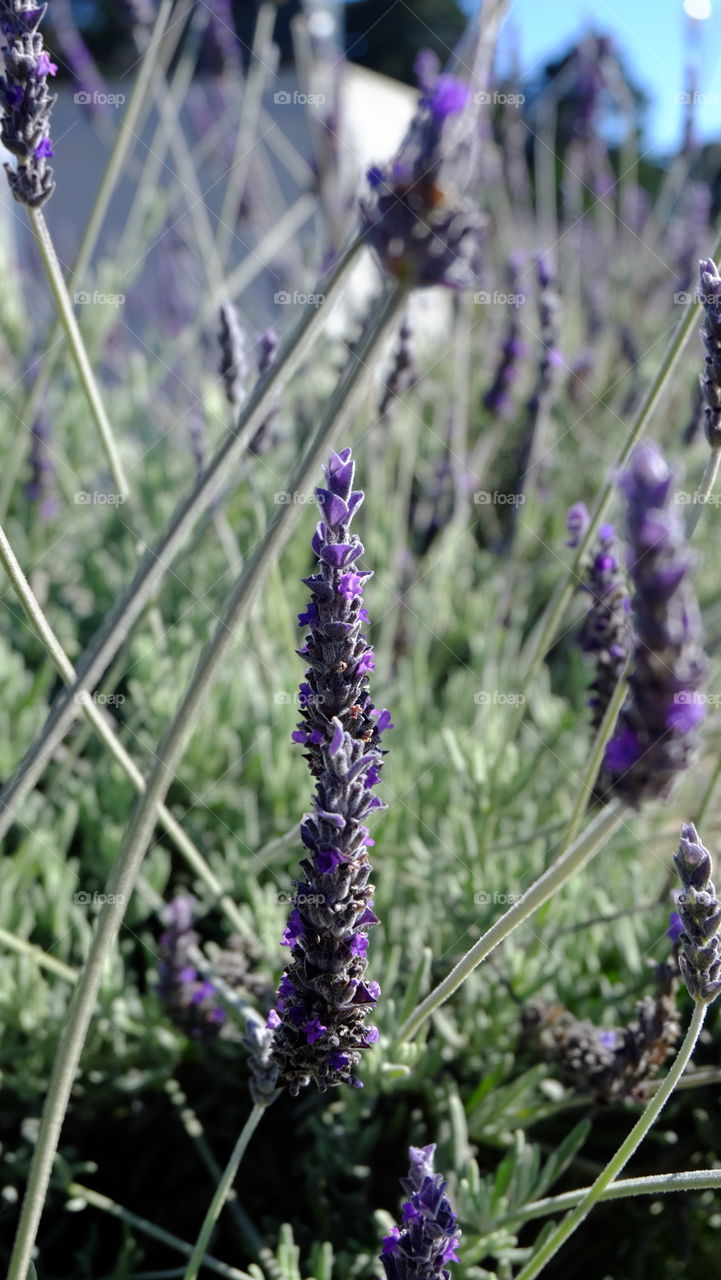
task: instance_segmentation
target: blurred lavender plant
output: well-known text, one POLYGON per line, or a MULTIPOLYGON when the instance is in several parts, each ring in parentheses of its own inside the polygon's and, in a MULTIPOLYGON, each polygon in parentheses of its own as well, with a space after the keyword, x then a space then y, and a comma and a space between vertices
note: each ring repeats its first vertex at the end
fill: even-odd
POLYGON ((704 718, 705 707, 696 694, 707 670, 701 647, 701 628, 697 605, 689 579, 692 562, 680 520, 673 506, 672 474, 658 449, 650 444, 638 445, 619 483, 627 499, 628 567, 633 586, 633 650, 629 680, 630 692, 607 748, 600 783, 600 794, 607 798, 614 794, 636 809, 647 799, 666 797, 678 774, 687 767, 693 748, 693 731, 704 718))
MULTIPOLYGON (((628 659, 630 643, 630 603, 624 578, 619 564, 614 527, 608 523, 599 528, 598 540, 587 569, 583 588, 591 597, 581 628, 580 643, 583 652, 591 658, 596 668, 588 705, 591 709, 593 730, 598 730, 628 659)), ((570 536, 567 545, 576 548, 589 524, 589 516, 584 504, 578 503, 570 509, 567 523, 570 536)))
MULTIPOLYGON (((519 313, 521 302, 515 301, 509 304, 509 316, 506 334, 501 347, 498 361, 493 379, 483 398, 483 404, 486 409, 504 415, 508 413, 511 407, 510 388, 518 376, 520 359, 525 355, 526 348, 520 336, 521 328, 519 313)), ((519 275, 524 256, 518 252, 510 255, 506 265, 506 276, 509 292, 514 297, 519 297, 519 275)))
POLYGON ((92 114, 98 113, 107 94, 107 87, 77 25, 69 0, 53 0, 51 11, 53 33, 59 49, 64 58, 78 92, 75 101, 89 108, 92 114))
POLYGON ((220 352, 219 372, 222 376, 227 401, 235 412, 240 408, 246 396, 248 387, 249 370, 246 352, 246 337, 239 320, 236 308, 230 301, 220 306, 220 330, 219 334, 220 352))
POLYGON ((710 1004, 721 991, 721 905, 711 878, 712 862, 710 854, 701 842, 693 823, 684 823, 681 827, 679 851, 674 855, 674 862, 683 886, 674 896, 682 929, 678 935, 679 947, 679 966, 690 995, 703 1004, 710 1004))
POLYGON ((167 928, 160 938, 159 975, 158 993, 172 1021, 192 1039, 213 1039, 218 1035, 225 1020, 225 1011, 218 1000, 216 989, 210 981, 201 977, 196 966, 190 961, 189 952, 198 945, 200 935, 192 928, 196 903, 192 895, 176 896, 160 913, 167 928))
POLYGON ((11 190, 15 199, 31 208, 40 208, 54 191, 53 171, 46 162, 55 154, 49 135, 51 110, 56 98, 48 90, 48 77, 56 74, 57 68, 44 49, 43 39, 36 29, 46 10, 46 5, 34 6, 25 0, 0 0, 0 26, 3 42, 0 48, 4 63, 4 73, 0 78, 0 107, 2 114, 0 137, 4 145, 17 159, 16 169, 5 165, 11 190))
POLYGON ((403 1204, 404 1227, 395 1226, 389 1235, 384 1238, 381 1259, 387 1280, 450 1280, 451 1274, 445 1264, 459 1259, 456 1251, 459 1243, 460 1231, 457 1218, 446 1192, 446 1183, 440 1174, 434 1172, 435 1143, 422 1148, 409 1147, 410 1167, 408 1176, 399 1180, 410 1198, 403 1204))
POLYGON ((353 1073, 363 1050, 378 1038, 377 1028, 364 1024, 381 991, 377 983, 364 980, 369 927, 375 924, 367 847, 373 843, 364 819, 383 803, 372 794, 382 768, 381 733, 392 726, 388 711, 375 711, 368 689, 368 672, 374 669, 374 657, 360 626, 369 620, 362 602, 363 585, 370 572, 356 568, 364 547, 348 527, 364 496, 361 491, 352 492, 354 465, 349 448, 331 456, 326 471, 326 487, 315 490, 322 514, 311 544, 318 561, 317 572, 304 580, 313 596, 298 621, 310 631, 301 651, 310 663, 300 690, 302 718, 291 738, 306 748, 305 757, 316 784, 313 812, 303 817, 300 836, 310 855, 300 862, 306 880, 299 880, 283 943, 291 948, 291 958, 279 985, 278 1012, 272 1010, 268 1024, 276 1031, 272 1056, 279 1068, 279 1082, 295 1093, 312 1081, 320 1091, 341 1083, 360 1085, 353 1073))
POLYGON ((385 379, 385 383, 378 410, 379 418, 388 414, 395 401, 413 385, 416 375, 413 344, 413 333, 407 316, 399 328, 398 339, 392 365, 385 379))
POLYGON ((367 172, 371 195, 361 199, 362 229, 384 270, 409 287, 442 285, 450 288, 471 288, 478 280, 485 220, 471 199, 465 198, 455 179, 459 150, 452 135, 453 118, 461 115, 469 99, 469 87, 451 75, 438 76, 431 91, 421 96, 416 114, 395 159, 385 167, 374 166, 367 172))
POLYGON ((42 520, 49 520, 58 513, 59 505, 55 489, 55 466, 49 446, 51 435, 49 424, 45 419, 38 418, 33 425, 29 459, 31 475, 25 489, 26 496, 30 501, 38 504, 39 514, 42 520))
POLYGON ((712 448, 721 447, 721 280, 715 262, 710 258, 699 261, 699 286, 698 295, 706 313, 702 336, 706 351, 705 370, 701 383, 706 403, 704 423, 707 440, 712 448))
POLYGON ((601 1028, 588 1020, 580 1020, 559 1005, 548 1006, 539 1001, 530 1001, 522 1011, 522 1045, 542 1051, 547 1059, 556 1064, 563 1079, 577 1089, 592 1092, 597 1099, 605 1102, 624 1097, 643 1099, 646 1083, 652 1079, 679 1039, 680 1031, 676 1002, 678 979, 671 965, 663 963, 655 966, 656 996, 646 995, 637 1005, 634 1019, 625 1027, 614 1029, 601 1028))

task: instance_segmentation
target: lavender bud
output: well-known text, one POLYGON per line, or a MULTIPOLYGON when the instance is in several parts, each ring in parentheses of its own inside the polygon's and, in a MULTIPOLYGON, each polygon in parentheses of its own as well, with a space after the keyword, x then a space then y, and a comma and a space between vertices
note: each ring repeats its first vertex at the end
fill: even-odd
POLYGON ((278 1068, 271 1060, 271 1054, 274 1038, 273 1030, 266 1026, 260 1026, 253 1020, 249 1018, 246 1034, 243 1041, 249 1052, 249 1066, 251 1074, 250 1089, 253 1101, 256 1105, 269 1106, 280 1094, 281 1090, 277 1088, 278 1068))
MULTIPOLYGON (((268 451, 274 442, 275 433, 272 429, 280 407, 280 401, 276 400, 272 405, 267 416, 259 427, 249 445, 249 452, 256 455, 260 455, 268 451)), ((271 327, 261 335, 258 346, 257 367, 259 379, 263 377, 274 361, 279 343, 277 332, 271 327)))
POLYGON ((701 380, 706 403, 705 418, 705 429, 708 442, 713 449, 721 446, 721 280, 715 262, 711 258, 699 261, 700 282, 698 296, 704 307, 705 319, 702 336, 706 350, 705 373, 701 380))
POLYGON ((410 1198, 403 1205, 404 1226, 395 1228, 383 1241, 381 1260, 387 1280, 450 1280, 451 1274, 445 1264, 459 1261, 456 1251, 461 1233, 456 1216, 446 1193, 446 1183, 440 1174, 434 1173, 435 1143, 422 1148, 409 1147, 411 1164, 408 1177, 401 1179, 401 1185, 410 1198))
MULTIPOLYGON (((618 681, 624 671, 630 648, 630 605, 624 577, 620 568, 613 525, 605 524, 600 528, 593 554, 586 568, 583 588, 591 598, 582 626, 580 640, 582 651, 591 657, 595 666, 595 676, 591 686, 590 706, 594 731, 599 728, 618 681)), ((579 503, 570 509, 567 524, 572 537, 567 545, 577 546, 590 521, 584 504, 579 503)))
POLYGON ((681 826, 679 851, 674 855, 674 862, 682 883, 682 890, 673 893, 683 930, 680 934, 679 966, 690 995, 696 1000, 705 1004, 711 1003, 721 991, 721 905, 711 878, 712 862, 709 852, 702 844, 693 823, 686 823, 681 826))
POLYGON ((649 443, 638 445, 620 482, 627 499, 628 567, 633 586, 633 650, 629 680, 630 692, 607 748, 601 780, 601 794, 617 796, 636 809, 646 800, 666 797, 677 775, 688 766, 693 746, 692 732, 704 718, 704 704, 696 694, 707 670, 700 643, 701 631, 697 605, 689 579, 692 562, 672 494, 672 474, 659 451, 649 443))
MULTIPOLYGON (((519 315, 520 303, 514 302, 509 304, 509 317, 507 329, 501 348, 493 380, 483 398, 484 408, 506 415, 511 407, 510 388, 518 376, 520 359, 525 355, 526 348, 521 338, 521 328, 519 315)), ((519 273, 522 262, 520 255, 511 255, 506 266, 506 274, 510 295, 517 295, 519 290, 519 273)))
POLYGON ((341 1083, 360 1085, 353 1073, 363 1050, 379 1037, 376 1028, 365 1025, 366 1013, 375 1005, 380 991, 377 983, 365 981, 368 930, 375 922, 367 847, 373 843, 364 820, 383 803, 372 794, 382 767, 381 733, 392 727, 389 712, 375 710, 368 689, 368 672, 374 668, 374 657, 360 626, 369 620, 362 603, 362 589, 369 572, 357 567, 364 548, 349 526, 364 493, 352 490, 354 467, 350 449, 331 455, 326 471, 326 487, 316 491, 322 517, 312 540, 318 570, 304 581, 311 591, 311 601, 298 620, 310 632, 300 652, 309 663, 300 691, 301 719, 292 739, 305 747, 305 757, 316 784, 313 809, 301 822, 300 837, 308 853, 300 864, 306 879, 299 880, 283 943, 291 948, 290 960, 279 986, 277 1008, 269 1016, 269 1026, 276 1031, 272 1059, 280 1067, 279 1081, 294 1094, 312 1081, 320 1091, 341 1083))
POLYGON ((49 135, 51 110, 56 98, 48 90, 47 77, 56 74, 57 68, 44 50, 43 39, 36 29, 46 10, 46 5, 33 6, 25 0, 0 0, 0 28, 3 42, 0 46, 4 63, 4 73, 0 78, 0 108, 2 115, 0 138, 5 146, 18 159, 16 168, 5 165, 11 190, 15 200, 35 209, 45 203, 54 190, 53 172, 46 161, 55 154, 49 135))
POLYGON ((221 304, 220 310, 220 326, 219 339, 221 350, 219 371, 223 379, 227 399, 232 408, 237 410, 245 398, 249 373, 245 351, 246 339, 238 318, 237 310, 231 302, 221 304))
POLYGON ((415 366, 411 326, 406 318, 399 328, 398 341, 393 360, 393 364, 386 377, 384 389, 378 410, 379 418, 387 415, 394 402, 409 389, 415 379, 415 366))
POLYGON ((430 96, 420 98, 418 109, 397 157, 384 168, 374 166, 367 173, 371 194, 361 200, 362 229, 384 269, 407 287, 442 286, 459 289, 471 287, 477 280, 480 269, 480 253, 485 222, 473 203, 454 188, 449 175, 459 150, 443 142, 449 120, 463 111, 471 94, 468 86, 452 76, 439 76, 430 96))

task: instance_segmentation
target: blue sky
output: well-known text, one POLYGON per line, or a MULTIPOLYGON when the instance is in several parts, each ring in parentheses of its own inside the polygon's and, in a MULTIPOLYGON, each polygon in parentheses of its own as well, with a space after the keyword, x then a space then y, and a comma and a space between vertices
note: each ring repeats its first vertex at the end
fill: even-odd
MULTIPOLYGON (((691 23, 684 12, 682 0, 597 0, 593 4, 577 0, 513 0, 510 17, 505 26, 501 48, 519 32, 521 61, 524 71, 533 71, 555 53, 561 53, 578 34, 593 28, 613 35, 630 71, 651 99, 647 116, 647 142, 654 151, 673 149, 679 140, 681 108, 674 98, 685 89, 684 67, 691 56, 698 62, 698 129, 702 140, 721 139, 721 0, 711 0, 711 16, 703 22, 691 23)), ((471 13, 476 7, 475 0, 466 0, 465 6, 471 13)))

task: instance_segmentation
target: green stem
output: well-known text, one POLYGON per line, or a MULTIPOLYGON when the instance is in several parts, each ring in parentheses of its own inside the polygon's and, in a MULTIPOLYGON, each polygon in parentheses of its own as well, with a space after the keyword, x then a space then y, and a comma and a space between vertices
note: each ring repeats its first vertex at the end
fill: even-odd
POLYGON ((76 971, 42 950, 41 948, 0 927, 0 943, 9 949, 30 957, 41 967, 47 969, 71 983, 76 983, 78 976, 76 971))
MULTIPOLYGON (((183 1255, 190 1256, 192 1252, 192 1247, 174 1235, 141 1217, 94 1190, 76 1182, 71 1182, 67 1188, 69 1196, 81 1198, 94 1207, 136 1228, 145 1234, 165 1244, 170 1248, 183 1255)), ((254 1280, 249 1274, 219 1261, 206 1254, 202 1260, 204 1266, 229 1280, 254 1280)))
MULTIPOLYGON (((107 900, 101 908, 89 955, 72 997, 54 1062, 7 1280, 24 1280, 36 1237, 65 1112, 95 1005, 105 963, 120 931, 126 902, 130 900, 157 818, 158 805, 162 802, 236 631, 249 612, 266 573, 286 543, 302 509, 299 504, 281 505, 231 594, 226 610, 200 657, 183 698, 156 749, 154 766, 143 795, 138 798, 109 882, 107 900)), ((344 416, 348 413, 375 351, 383 343, 405 297, 401 289, 390 288, 371 317, 346 373, 330 399, 315 436, 290 481, 290 492, 304 492, 315 477, 321 459, 329 448, 344 416)))
POLYGON ((576 1206, 564 1218, 518 1275, 517 1280, 533 1280, 545 1267, 601 1198, 604 1191, 623 1169, 649 1131, 668 1100, 691 1058, 704 1021, 707 1006, 697 1000, 691 1022, 684 1041, 672 1066, 658 1090, 648 1104, 630 1133, 596 1180, 576 1206))
POLYGON ((603 761, 606 746, 615 729, 617 718, 626 696, 627 690, 625 668, 620 674, 592 745, 592 750, 579 787, 571 817, 559 853, 562 854, 574 839, 576 835, 586 809, 603 761))
POLYGON ((28 214, 31 226, 53 295, 58 314, 61 319, 82 386, 103 445, 117 493, 127 500, 130 494, 129 487, 86 349, 44 216, 40 209, 29 209, 28 214))
POLYGON ((701 483, 693 495, 693 505, 690 511, 687 526, 687 538, 690 539, 697 525, 705 506, 709 503, 721 463, 721 447, 717 446, 710 449, 701 483))
MULTIPOLYGON (((721 1169, 682 1172, 614 1181, 599 1197, 600 1201, 618 1200, 638 1195, 651 1195, 721 1188, 721 1169)), ((494 1224, 494 1229, 516 1225, 572 1208, 588 1195, 592 1188, 583 1188, 530 1202, 519 1210, 506 1216, 494 1224)))
POLYGON ((205 1252, 222 1209, 229 1194, 238 1169, 249 1142, 266 1109, 264 1104, 255 1104, 238 1139, 225 1169, 219 1182, 203 1223, 184 1275, 183 1280, 196 1280, 205 1252))
MULTIPOLYGON (((211 504, 224 478, 233 471, 276 396, 281 384, 295 372, 310 346, 321 324, 324 310, 339 287, 362 244, 359 238, 346 251, 323 286, 324 305, 319 308, 310 303, 305 307, 294 329, 281 346, 273 364, 251 393, 247 403, 189 495, 176 508, 164 534, 154 548, 147 550, 129 587, 109 613, 78 664, 77 679, 71 689, 59 695, 45 722, 13 776, 0 792, 0 839, 6 834, 23 799, 34 786, 76 716, 78 695, 95 684, 123 644, 135 622, 157 590, 178 551, 197 521, 211 504)), ((288 490, 299 487, 290 480, 288 490)))
POLYGON ((574 843, 469 950, 446 977, 416 1008, 399 1030, 397 1037, 399 1042, 411 1039, 426 1019, 447 1000, 482 961, 516 928, 561 889, 606 843, 622 823, 624 815, 619 802, 613 799, 592 821, 584 833, 574 843))
MULTIPOLYGON (((67 686, 71 687, 77 678, 75 670, 48 622, 16 557, 2 527, 0 527, 0 562, 5 570, 35 631, 59 674, 67 686)), ((224 890, 206 861, 164 803, 158 810, 159 821, 193 870, 212 892, 233 926, 244 936, 248 936, 249 928, 234 902, 224 890)), ((87 695, 78 699, 85 718, 140 794, 145 790, 145 781, 141 772, 118 738, 111 718, 87 695)))

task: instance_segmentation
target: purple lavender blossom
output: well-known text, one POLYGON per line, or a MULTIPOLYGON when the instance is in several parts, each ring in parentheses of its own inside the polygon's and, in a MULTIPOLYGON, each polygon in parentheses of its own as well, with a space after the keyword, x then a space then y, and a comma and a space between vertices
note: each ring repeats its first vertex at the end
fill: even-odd
POLYGON ((674 855, 674 862, 682 883, 682 890, 674 894, 682 929, 679 938, 679 966, 690 995, 696 1000, 706 1004, 711 1003, 721 991, 721 905, 711 878, 712 864, 710 853, 702 844, 695 827, 692 823, 684 823, 681 827, 679 851, 674 855))
POLYGON ((174 1023, 191 1038, 207 1040, 216 1038, 225 1020, 225 1011, 218 999, 215 985, 200 976, 188 953, 198 945, 199 937, 192 927, 196 903, 191 895, 177 896, 162 910, 162 918, 168 929, 160 936, 159 981, 157 991, 174 1023))
POLYGON ((304 581, 311 591, 311 601, 298 620, 310 630, 301 652, 309 664, 300 688, 301 720, 291 738, 305 748, 305 757, 316 784, 313 809, 301 822, 300 835, 308 854, 300 863, 306 879, 296 881, 297 892, 282 943, 292 950, 278 993, 273 1059, 279 1067, 279 1082, 294 1094, 312 1081, 321 1092, 340 1083, 360 1085, 353 1073, 363 1050, 377 1039, 377 1030, 364 1022, 381 992, 377 983, 365 981, 368 930, 375 922, 367 848, 372 843, 366 821, 372 810, 384 807, 372 790, 379 780, 382 765, 381 734, 391 726, 389 713, 374 708, 367 687, 374 656, 360 627, 369 620, 362 603, 362 589, 370 572, 357 567, 364 548, 349 526, 364 494, 352 490, 354 469, 350 448, 331 456, 326 471, 326 487, 316 490, 322 516, 312 541, 318 570, 304 581))
POLYGON ((619 483, 627 499, 628 567, 633 586, 633 650, 629 680, 630 694, 619 716, 615 733, 608 745, 601 780, 601 793, 607 798, 614 794, 636 809, 647 799, 666 797, 678 774, 688 766, 693 747, 693 731, 703 719, 705 709, 698 691, 707 670, 700 642, 701 630, 697 605, 689 580, 692 563, 672 493, 672 474, 659 451, 650 444, 638 445, 619 483))
MULTIPOLYGON (((518 376, 520 359, 526 354, 526 347, 521 338, 521 325, 518 311, 523 302, 513 301, 509 306, 509 317, 505 336, 500 351, 493 380, 483 398, 483 404, 486 409, 506 416, 512 407, 510 391, 518 376)), ((523 297, 519 292, 519 275, 522 264, 522 257, 516 253, 509 257, 506 267, 506 276, 510 294, 514 299, 523 297)))
POLYGON ((454 187, 449 175, 455 161, 454 148, 446 143, 447 124, 463 111, 469 96, 468 86, 451 76, 440 76, 428 96, 421 96, 415 117, 395 159, 383 169, 375 165, 367 172, 371 193, 360 201, 364 234, 384 269, 407 287, 440 285, 456 289, 471 288, 477 281, 480 269, 480 255, 485 221, 473 203, 454 187))
POLYGON ((416 374, 413 345, 413 333, 407 316, 400 327, 392 365, 386 377, 382 396, 379 405, 378 413, 381 418, 387 415, 396 400, 409 389, 415 380, 416 374))
POLYGON ((721 280, 715 262, 711 258, 700 260, 699 271, 700 281, 698 294, 705 310, 705 320, 702 335, 706 352, 705 371, 701 381, 706 402, 705 417, 705 429, 708 442, 713 449, 721 446, 721 280))
POLYGON ((219 340, 221 352, 219 371, 223 380, 226 398, 233 409, 238 410, 246 396, 249 371, 246 353, 246 338, 240 323, 235 306, 229 301, 220 306, 220 323, 219 340))
POLYGON ((15 199, 31 208, 41 207, 52 194, 54 187, 53 172, 46 162, 54 153, 49 136, 51 110, 55 100, 48 87, 48 78, 58 70, 44 51, 42 37, 36 30, 45 13, 46 6, 30 7, 25 0, 0 0, 0 25, 4 73, 0 78, 0 110, 2 114, 0 138, 5 146, 17 159, 16 169, 5 165, 11 190, 15 199))
POLYGON ((408 1177, 401 1179, 401 1185, 410 1197, 403 1205, 403 1227, 396 1226, 384 1239, 380 1261, 383 1266, 387 1280, 450 1280, 451 1273, 444 1264, 459 1261, 457 1250, 460 1234, 458 1221, 446 1192, 446 1183, 440 1174, 434 1173, 435 1143, 422 1148, 409 1147, 409 1154, 411 1163, 408 1177))
MULTIPOLYGON (((274 427, 280 407, 280 400, 276 400, 272 405, 267 415, 254 435, 249 445, 249 453, 257 455, 261 455, 267 452, 273 445, 277 437, 277 432, 274 427)), ((258 378, 261 379, 274 362, 277 351, 279 340, 276 330, 271 327, 264 332, 259 339, 257 353, 257 366, 258 378)))
MULTIPOLYGON (((588 705, 592 711, 592 724, 594 731, 599 728, 627 661, 630 647, 630 603, 623 574, 620 567, 613 525, 605 524, 600 528, 596 545, 586 570, 583 588, 591 597, 583 622, 580 637, 581 650, 593 660, 595 673, 588 705)), ((570 508, 567 525, 571 536, 568 545, 577 546, 590 521, 584 504, 580 503, 570 508)))

